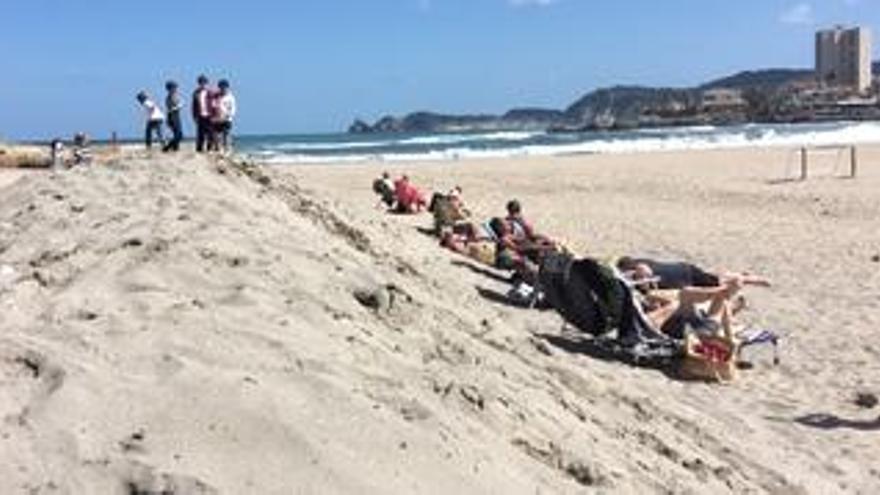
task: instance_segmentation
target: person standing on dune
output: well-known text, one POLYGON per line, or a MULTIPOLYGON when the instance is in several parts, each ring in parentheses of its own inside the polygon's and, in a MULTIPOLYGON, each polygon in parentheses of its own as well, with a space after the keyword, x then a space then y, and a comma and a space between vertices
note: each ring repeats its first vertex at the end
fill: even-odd
POLYGON ((167 116, 167 124, 172 134, 172 138, 165 147, 163 151, 179 151, 181 142, 183 138, 182 123, 180 113, 183 107, 183 103, 178 91, 178 84, 174 81, 168 81, 166 84, 167 95, 165 100, 167 116))
POLYGON ((218 84, 219 92, 216 96, 216 110, 215 115, 214 130, 218 151, 229 152, 231 145, 230 141, 233 121, 237 111, 237 105, 235 97, 231 91, 229 82, 223 78, 218 84))
POLYGON ((211 114, 209 103, 210 98, 209 81, 205 75, 200 75, 197 80, 198 88, 194 91, 192 99, 192 114, 196 130, 196 152, 202 152, 206 151, 206 147, 212 139, 211 136, 212 133, 211 114))
POLYGON ((160 144, 164 145, 163 129, 162 129, 165 117, 160 107, 150 98, 146 92, 142 91, 136 96, 137 100, 145 110, 147 119, 145 131, 145 144, 147 149, 151 149, 153 141, 154 133, 160 144))

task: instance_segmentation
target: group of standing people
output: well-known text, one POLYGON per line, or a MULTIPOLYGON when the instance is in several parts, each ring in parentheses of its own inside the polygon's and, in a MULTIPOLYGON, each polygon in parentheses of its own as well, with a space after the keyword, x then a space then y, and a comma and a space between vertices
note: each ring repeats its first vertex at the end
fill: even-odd
MULTIPOLYGON (((191 103, 192 116, 196 132, 196 152, 217 151, 225 152, 231 150, 231 135, 233 124, 237 111, 237 102, 227 79, 218 80, 216 88, 211 86, 210 81, 204 74, 197 78, 197 87, 192 94, 191 103)), ((177 152, 184 137, 181 113, 184 107, 184 101, 180 94, 178 82, 168 81, 165 86, 166 92, 164 111, 145 91, 139 92, 136 98, 146 113, 145 144, 148 149, 152 148, 154 137, 161 145, 164 152, 177 152), (165 141, 163 128, 166 123, 171 133, 171 140, 165 141)))

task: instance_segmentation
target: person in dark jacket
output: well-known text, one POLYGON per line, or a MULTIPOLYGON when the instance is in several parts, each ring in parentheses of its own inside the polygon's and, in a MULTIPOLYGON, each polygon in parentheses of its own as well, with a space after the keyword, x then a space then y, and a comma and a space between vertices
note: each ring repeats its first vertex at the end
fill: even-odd
POLYGON ((166 84, 167 93, 165 102, 166 108, 166 122, 172 134, 172 138, 165 146, 164 151, 179 151, 181 142, 183 138, 182 123, 180 113, 183 107, 183 102, 178 91, 178 83, 169 80, 166 84))
POLYGON ((196 152, 205 152, 208 144, 212 139, 212 131, 211 112, 209 102, 210 94, 209 81, 206 76, 202 75, 197 78, 197 89, 194 91, 192 99, 192 114, 196 129, 196 152))
POLYGON ((651 280, 660 289, 680 289, 690 287, 700 287, 709 288, 722 286, 726 280, 735 278, 741 280, 744 285, 750 285, 768 287, 772 284, 768 279, 748 272, 735 272, 729 271, 711 272, 691 263, 672 261, 659 261, 648 258, 637 258, 625 256, 619 259, 617 263, 617 268, 634 281, 651 280))

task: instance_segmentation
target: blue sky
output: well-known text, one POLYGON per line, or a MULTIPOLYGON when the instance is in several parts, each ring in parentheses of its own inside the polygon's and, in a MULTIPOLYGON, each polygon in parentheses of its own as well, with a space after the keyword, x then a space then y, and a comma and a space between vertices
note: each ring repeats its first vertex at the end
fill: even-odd
POLYGON ((239 131, 247 133, 341 131, 356 117, 372 120, 384 114, 426 109, 447 112, 501 112, 515 106, 563 107, 594 87, 613 84, 689 85, 739 70, 766 67, 812 67, 814 28, 838 23, 859 23, 880 34, 880 0, 615 0, 186 0, 153 0, 138 3, 121 0, 4 0, 0 41, 3 69, 0 79, 0 136, 16 139, 68 136, 80 129, 102 138, 114 130, 125 136, 140 136, 142 123, 133 95, 142 88, 158 96, 167 77, 181 80, 187 93, 199 72, 230 78, 240 101, 239 131))

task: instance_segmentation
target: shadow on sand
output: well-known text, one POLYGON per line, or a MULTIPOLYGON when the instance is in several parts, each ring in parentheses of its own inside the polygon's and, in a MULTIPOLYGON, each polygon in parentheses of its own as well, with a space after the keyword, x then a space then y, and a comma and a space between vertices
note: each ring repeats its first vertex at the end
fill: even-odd
POLYGON ((583 354, 596 359, 607 361, 619 361, 619 357, 609 345, 606 345, 598 339, 586 337, 569 332, 560 335, 548 334, 536 334, 535 337, 544 340, 549 344, 565 352, 572 354, 583 354))
POLYGON ((414 228, 416 229, 416 231, 428 237, 437 238, 438 238, 437 233, 437 232, 434 228, 430 228, 418 226, 414 228))
POLYGON ((840 429, 842 428, 863 431, 880 431, 880 417, 873 420, 854 420, 842 418, 832 414, 822 413, 815 413, 795 418, 793 422, 809 427, 826 430, 840 429))
POLYGON ((451 262, 453 266, 462 267, 466 268, 479 275, 481 275, 501 283, 510 284, 513 282, 511 277, 487 267, 484 267, 468 261, 460 260, 455 260, 451 262))
POLYGON ((797 177, 783 177, 781 178, 777 178, 766 180, 765 183, 766 185, 775 186, 779 186, 788 184, 801 183, 805 181, 797 177))

